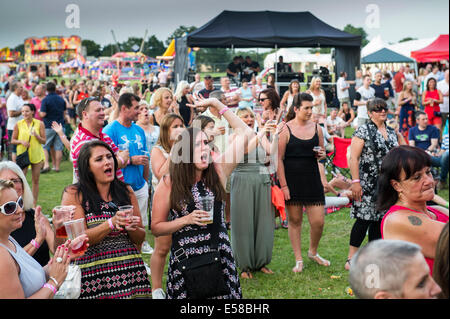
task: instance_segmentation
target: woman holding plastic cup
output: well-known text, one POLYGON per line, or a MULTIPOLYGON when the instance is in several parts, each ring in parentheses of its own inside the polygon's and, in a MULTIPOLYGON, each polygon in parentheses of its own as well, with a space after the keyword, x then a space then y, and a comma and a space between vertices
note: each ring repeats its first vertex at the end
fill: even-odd
MULTIPOLYGON (((81 270, 81 292, 80 299, 93 298, 149 298, 151 290, 143 260, 137 248, 141 245, 145 237, 145 230, 142 225, 137 200, 131 188, 116 177, 117 161, 109 145, 99 140, 94 140, 84 144, 80 151, 78 160, 79 176, 79 182, 66 188, 63 194, 62 205, 75 205, 74 221, 81 219, 85 221, 85 232, 89 239, 89 246, 84 254, 76 260, 81 270), (119 211, 118 207, 124 205, 131 205, 136 208, 130 218, 124 211, 119 211), (124 275, 128 280, 123 280, 124 275)), ((82 253, 83 247, 81 247, 78 253, 82 253)))
MULTIPOLYGON (((172 147, 178 136, 185 127, 184 126, 183 118, 177 114, 169 113, 161 120, 160 133, 158 140, 151 152, 151 162, 152 188, 154 193, 159 182, 162 177, 169 173, 169 165, 170 161, 169 157, 172 147)), ((150 260, 151 276, 153 290, 152 295, 152 299, 165 299, 165 294, 162 288, 162 281, 164 268, 171 244, 171 236, 161 236, 159 237, 155 237, 155 248, 150 260)))
POLYGON ((12 232, 22 227, 24 202, 21 196, 17 195, 13 181, 1 179, 0 182, 0 299, 50 299, 56 294, 59 288, 66 278, 70 259, 69 250, 70 240, 57 248, 53 257, 47 265, 43 267, 23 249, 11 235, 12 232))
MULTIPOLYGON (((253 152, 246 151, 243 159, 237 166, 231 176, 231 219, 233 223, 231 229, 231 242, 237 266, 242 270, 241 278, 249 279, 253 278, 252 272, 259 271, 271 275, 273 271, 266 267, 271 262, 274 237, 274 219, 275 215, 271 199, 271 181, 268 168, 264 165, 269 161, 268 155, 275 153, 277 145, 276 122, 268 120, 265 125, 253 138, 249 143, 258 145, 253 152), (272 144, 267 137, 267 132, 271 133, 274 138, 272 144)), ((252 129, 255 123, 255 115, 250 108, 236 110, 236 115, 252 129)), ((230 143, 237 137, 233 133, 230 137, 230 143)))
POLYGON ((43 214, 40 205, 33 209, 33 197, 31 189, 23 172, 17 164, 11 161, 0 162, 0 179, 12 181, 18 196, 22 196, 24 202, 22 227, 12 232, 11 236, 42 266, 46 266, 50 259, 50 252, 53 254, 56 248, 54 234, 52 227, 48 220, 43 214))
POLYGON ((168 267, 167 294, 169 299, 186 298, 192 298, 188 291, 189 287, 179 269, 180 261, 194 257, 203 256, 216 246, 216 250, 220 255, 221 277, 217 277, 217 283, 223 280, 226 286, 226 292, 218 296, 207 296, 213 298, 242 299, 238 273, 224 219, 224 203, 226 196, 225 188, 227 179, 243 157, 243 152, 239 152, 253 136, 253 130, 217 99, 198 100, 193 107, 214 107, 228 122, 237 136, 231 145, 216 160, 212 159, 207 135, 196 127, 191 127, 183 131, 174 145, 170 158, 169 169, 169 174, 162 178, 155 192, 152 216, 152 231, 155 236, 163 236, 172 235, 171 253, 168 267), (199 199, 205 196, 214 196, 214 212, 213 223, 205 225, 204 220, 208 215, 199 199))

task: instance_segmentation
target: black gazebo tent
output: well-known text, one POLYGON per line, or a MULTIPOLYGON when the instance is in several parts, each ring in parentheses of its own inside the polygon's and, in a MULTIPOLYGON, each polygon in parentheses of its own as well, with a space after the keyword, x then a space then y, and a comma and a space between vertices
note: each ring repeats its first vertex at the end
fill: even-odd
POLYGON ((354 77, 356 67, 360 62, 360 55, 361 37, 341 31, 323 22, 309 12, 286 12, 264 11, 249 12, 245 11, 224 11, 195 31, 185 37, 176 39, 176 72, 180 80, 184 78, 186 72, 181 70, 186 66, 186 47, 197 47, 247 48, 256 47, 271 48, 294 47, 335 47, 336 74, 345 70, 350 78, 354 77))

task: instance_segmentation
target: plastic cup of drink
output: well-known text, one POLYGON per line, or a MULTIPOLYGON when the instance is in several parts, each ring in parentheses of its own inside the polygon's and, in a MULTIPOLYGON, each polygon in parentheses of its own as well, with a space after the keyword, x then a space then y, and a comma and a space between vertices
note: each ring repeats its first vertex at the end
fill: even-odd
POLYGON ((314 147, 313 148, 314 153, 315 151, 316 156, 318 156, 318 153, 322 150, 321 146, 316 146, 314 147))
POLYGON ((64 226, 66 230, 68 237, 72 242, 72 253, 74 257, 78 257, 83 256, 87 249, 87 243, 83 240, 86 229, 85 221, 84 217, 80 219, 64 222, 64 226))
MULTIPOLYGON (((63 223, 71 220, 71 216, 75 209, 75 206, 71 205, 67 205, 69 206, 57 206, 53 208, 54 214, 53 219, 63 220, 62 221, 63 223)), ((62 226, 56 229, 56 238, 66 238, 69 236, 68 235, 64 226, 63 224, 62 226)))
POLYGON ((213 223, 214 209, 214 196, 210 196, 209 195, 205 196, 200 196, 200 201, 202 208, 202 210, 208 213, 208 216, 203 218, 201 222, 201 223, 205 224, 209 224, 213 223))
POLYGON ((133 215, 133 205, 122 205, 124 206, 119 206, 118 209, 119 211, 124 212, 127 218, 131 219, 131 218, 133 215))

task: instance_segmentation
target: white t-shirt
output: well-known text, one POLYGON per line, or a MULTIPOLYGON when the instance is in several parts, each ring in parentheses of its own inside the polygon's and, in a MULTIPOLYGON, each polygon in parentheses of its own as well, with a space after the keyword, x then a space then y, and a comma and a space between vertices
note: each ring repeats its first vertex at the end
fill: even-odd
MULTIPOLYGON (((448 83, 444 80, 437 82, 437 89, 444 95, 444 94, 448 94, 449 90, 449 83, 448 83)), ((443 97, 443 103, 439 105, 440 107, 440 111, 443 112, 449 112, 449 96, 444 96, 443 97)))
POLYGON ((351 86, 346 82, 344 77, 340 77, 337 82, 337 97, 338 99, 349 98, 349 93, 348 89, 344 90, 344 88, 348 88, 351 86))
MULTIPOLYGON (((356 91, 361 95, 361 100, 359 101, 367 101, 374 98, 375 96, 375 91, 371 86, 367 89, 363 86, 356 91)), ((367 111, 367 106, 365 105, 360 105, 362 106, 358 106, 357 113, 357 117, 361 119, 369 119, 367 111)))
MULTIPOLYGON (((21 111, 22 107, 24 104, 24 102, 22 98, 13 93, 11 93, 7 100, 6 104, 8 113, 10 111, 21 111)), ((17 117, 10 117, 9 114, 8 115, 7 130, 13 130, 16 123, 24 118, 23 117, 22 115, 21 115, 17 117)))
POLYGON ((331 119, 331 115, 327 117, 327 125, 330 126, 336 125, 337 126, 341 125, 345 123, 344 121, 341 117, 337 116, 336 117, 333 121, 333 119, 331 119))

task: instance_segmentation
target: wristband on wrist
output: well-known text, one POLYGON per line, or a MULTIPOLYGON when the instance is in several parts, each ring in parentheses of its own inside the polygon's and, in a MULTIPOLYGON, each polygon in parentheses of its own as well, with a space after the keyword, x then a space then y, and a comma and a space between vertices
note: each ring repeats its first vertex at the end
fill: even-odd
POLYGON ((31 243, 37 250, 40 246, 40 245, 35 239, 33 239, 32 238, 31 243))
POLYGON ((227 107, 224 108, 218 112, 220 113, 218 114, 222 115, 228 110, 230 109, 227 107))
POLYGON ((355 179, 351 181, 352 184, 356 183, 360 183, 360 179, 355 179))
POLYGON ((121 163, 121 165, 124 165, 124 161, 122 157, 118 155, 117 157, 121 163))
POLYGON ((109 226, 111 230, 115 230, 113 229, 115 228, 112 221, 112 218, 109 218, 108 221, 109 226))
POLYGON ((53 277, 51 276, 48 278, 53 281, 55 284, 57 288, 59 285, 58 281, 53 277))
POLYGON ((279 187, 284 188, 288 186, 286 185, 282 186, 279 187))
POLYGON ((131 162, 131 158, 128 158, 127 165, 133 164, 131 162))
POLYGON ((43 285, 43 288, 47 288, 51 290, 53 293, 54 294, 58 293, 57 292, 57 288, 52 285, 52 284, 47 283, 43 285))

